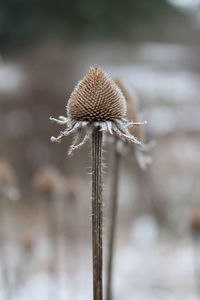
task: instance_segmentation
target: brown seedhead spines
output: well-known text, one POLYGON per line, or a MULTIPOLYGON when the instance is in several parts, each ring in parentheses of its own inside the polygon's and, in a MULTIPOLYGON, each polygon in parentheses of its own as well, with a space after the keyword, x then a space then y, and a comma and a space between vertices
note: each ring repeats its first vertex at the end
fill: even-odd
POLYGON ((99 121, 119 119, 126 117, 126 102, 123 95, 120 90, 116 85, 113 80, 109 79, 106 73, 100 68, 90 68, 90 69, 82 80, 78 84, 72 93, 67 106, 67 110, 68 116, 73 119, 85 121, 99 121))

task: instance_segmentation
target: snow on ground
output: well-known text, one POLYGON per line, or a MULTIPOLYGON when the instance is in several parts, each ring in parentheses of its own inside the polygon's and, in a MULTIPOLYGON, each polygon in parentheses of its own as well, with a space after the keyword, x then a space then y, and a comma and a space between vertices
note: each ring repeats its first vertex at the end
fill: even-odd
MULTIPOLYGON (((176 300, 180 299, 185 300, 198 300, 197 287, 197 283, 194 274, 194 267, 193 246, 189 238, 181 239, 177 240, 168 236, 166 233, 162 233, 153 217, 149 216, 143 216, 136 221, 127 233, 126 242, 121 243, 121 238, 119 237, 117 245, 116 262, 114 280, 114 299, 119 300, 123 299, 126 300, 157 300, 161 299, 172 300, 176 300)), ((19 289, 13 293, 12 299, 21 300, 31 300, 35 299, 39 300, 56 299, 64 300, 69 299, 85 300, 92 299, 91 254, 89 249, 89 245, 84 244, 77 249, 71 249, 68 253, 68 268, 62 270, 56 277, 52 277, 42 265, 35 273, 30 273, 19 289), (76 256, 79 252, 79 257, 76 256)), ((5 300, 4 295, 1 294, 1 300, 5 300)), ((34 257, 39 261, 41 258, 34 257)), ((41 252, 36 255, 40 256, 41 252)))

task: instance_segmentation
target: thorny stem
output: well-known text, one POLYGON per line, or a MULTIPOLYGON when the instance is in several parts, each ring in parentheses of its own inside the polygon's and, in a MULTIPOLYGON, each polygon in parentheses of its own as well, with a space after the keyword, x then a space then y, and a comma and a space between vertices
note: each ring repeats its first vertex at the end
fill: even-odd
POLYGON ((93 259, 93 300, 103 300, 102 271, 103 260, 102 253, 102 211, 102 152, 102 133, 98 127, 93 129, 92 138, 92 237, 93 259))
POLYGON ((112 300, 112 291, 113 267, 114 253, 115 237, 116 229, 116 225, 118 206, 118 190, 119 176, 120 154, 117 150, 117 139, 115 139, 114 150, 113 169, 113 173, 111 187, 111 204, 110 211, 111 215, 110 220, 110 229, 108 241, 108 251, 107 272, 106 293, 106 300, 112 300))

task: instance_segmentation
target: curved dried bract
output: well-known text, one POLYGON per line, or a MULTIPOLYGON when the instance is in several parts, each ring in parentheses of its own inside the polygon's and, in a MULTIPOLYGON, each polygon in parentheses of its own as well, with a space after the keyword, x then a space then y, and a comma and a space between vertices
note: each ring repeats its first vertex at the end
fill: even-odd
POLYGON ((109 79, 106 73, 100 68, 91 68, 86 75, 78 84, 75 88, 70 97, 67 107, 67 113, 70 118, 78 120, 95 121, 101 121, 117 119, 124 118, 126 115, 126 102, 124 97, 121 91, 116 85, 113 80, 109 79))

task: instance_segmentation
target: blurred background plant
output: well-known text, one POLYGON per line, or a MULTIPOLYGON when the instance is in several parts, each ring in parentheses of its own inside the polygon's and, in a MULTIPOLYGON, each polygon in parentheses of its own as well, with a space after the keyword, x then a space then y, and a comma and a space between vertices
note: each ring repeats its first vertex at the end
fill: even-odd
MULTIPOLYGON (((129 89, 138 95, 138 109, 142 113, 141 120, 147 120, 146 133, 146 142, 156 139, 156 145, 151 152, 153 162, 147 169, 144 175, 140 177, 136 167, 128 158, 122 160, 120 181, 118 227, 116 261, 114 277, 113 298, 129 300, 161 299, 198 299, 194 269, 193 244, 188 227, 188 221, 193 210, 200 207, 199 165, 200 131, 200 58, 200 0, 102 1, 47 1, 1 0, 0 8, 0 157, 13 170, 14 180, 9 187, 19 201, 10 201, 10 197, 1 194, 1 219, 0 268, 1 272, 0 299, 48 299, 50 290, 57 293, 57 299, 91 299, 90 232, 90 220, 87 215, 90 208, 89 176, 85 176, 85 170, 90 164, 88 153, 89 146, 85 145, 80 153, 68 160, 67 151, 71 141, 67 140, 61 145, 50 145, 50 136, 57 133, 57 126, 48 122, 49 116, 63 115, 63 109, 75 84, 90 66, 102 66, 113 78, 119 77, 129 89), (46 166, 53 168, 57 176, 53 199, 54 207, 58 214, 55 234, 57 241, 54 249, 47 228, 48 221, 44 193, 33 188, 32 178, 46 166), (50 275, 52 254, 56 248, 57 258, 57 273, 55 285, 50 275)), ((109 214, 110 174, 106 171, 105 178, 105 216, 109 214)), ((105 160, 109 171, 112 160, 112 145, 106 145, 105 160)), ((8 170, 0 168, 0 190, 7 190, 8 186, 4 179, 8 170)), ((105 223, 105 231, 109 227, 105 223)))

